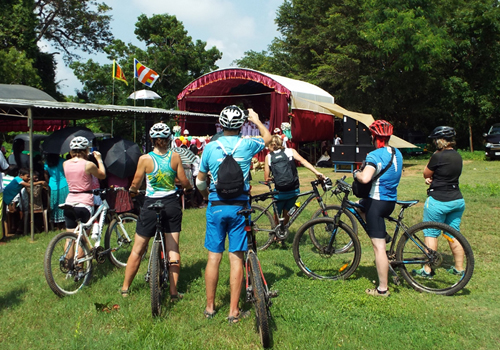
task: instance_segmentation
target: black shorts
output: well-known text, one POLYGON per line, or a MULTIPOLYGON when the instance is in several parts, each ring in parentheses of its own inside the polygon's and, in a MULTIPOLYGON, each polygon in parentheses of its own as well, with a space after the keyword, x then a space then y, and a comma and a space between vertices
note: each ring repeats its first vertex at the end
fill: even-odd
POLYGON ((364 207, 364 212, 366 215, 367 231, 369 238, 376 238, 385 239, 386 233, 386 227, 384 218, 390 215, 393 211, 395 207, 396 201, 388 201, 376 200, 369 198, 366 199, 362 199, 358 202, 364 207))
POLYGON ((74 207, 74 210, 64 209, 65 224, 67 229, 75 229, 77 226, 77 220, 79 220, 84 223, 85 223, 90 219, 91 215, 90 211, 86 208, 82 207, 74 207))
POLYGON ((177 194, 173 194, 162 198, 150 198, 146 197, 137 222, 136 233, 143 237, 154 237, 156 232, 156 211, 146 208, 150 205, 158 201, 165 205, 165 208, 160 212, 162 229, 164 233, 181 232, 182 214, 182 208, 177 194))

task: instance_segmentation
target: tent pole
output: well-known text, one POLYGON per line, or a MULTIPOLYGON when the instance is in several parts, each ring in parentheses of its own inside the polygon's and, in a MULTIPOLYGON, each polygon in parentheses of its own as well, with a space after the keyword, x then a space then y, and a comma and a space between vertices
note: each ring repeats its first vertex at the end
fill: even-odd
POLYGON ((29 146, 29 154, 30 176, 30 209, 29 207, 30 213, 30 225, 31 241, 34 242, 34 208, 33 204, 34 200, 34 195, 33 172, 33 126, 32 111, 31 106, 28 110, 28 116, 29 138, 30 139, 29 146))

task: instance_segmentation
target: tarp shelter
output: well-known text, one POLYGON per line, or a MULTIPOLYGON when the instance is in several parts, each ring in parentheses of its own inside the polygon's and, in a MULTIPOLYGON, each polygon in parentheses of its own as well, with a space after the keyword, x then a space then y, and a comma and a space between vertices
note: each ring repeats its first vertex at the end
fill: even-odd
MULTIPOLYGON (((40 100, 26 99, 24 95, 19 95, 20 90, 23 94, 32 89, 39 91, 33 88, 25 89, 21 89, 16 85, 5 85, 0 84, 0 125, 13 120, 20 121, 28 128, 31 141, 33 137, 34 125, 36 121, 64 121, 102 117, 110 117, 157 116, 182 116, 213 117, 213 115, 209 115, 202 113, 192 113, 184 111, 169 110, 157 108, 109 105, 87 104, 64 102, 58 102, 53 99, 49 100, 45 95, 45 100, 40 100)), ((31 210, 31 236, 34 240, 34 214, 31 210)), ((33 151, 33 142, 30 142, 30 169, 33 169, 32 157, 33 151)), ((10 129, 5 131, 24 131, 22 130, 10 129)))
MULTIPOLYGON (((311 101, 334 104, 334 97, 324 90, 312 84, 306 82, 244 68, 227 68, 214 71, 204 75, 187 85, 177 97, 179 110, 189 110, 187 111, 219 114, 226 105, 241 104, 246 108, 253 108, 259 115, 261 120, 270 119, 269 129, 280 128, 282 122, 291 122, 293 142, 306 142, 311 141, 333 139, 334 135, 334 120, 332 112, 311 101)), ((206 119, 188 117, 184 122, 184 127, 190 130, 191 134, 200 135, 215 133, 214 121, 207 123, 206 119)))

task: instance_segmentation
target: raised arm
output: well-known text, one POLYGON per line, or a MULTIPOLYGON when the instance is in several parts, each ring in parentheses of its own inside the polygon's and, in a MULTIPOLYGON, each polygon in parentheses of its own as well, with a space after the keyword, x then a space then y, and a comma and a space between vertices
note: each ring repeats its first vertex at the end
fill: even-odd
POLYGON ((248 119, 251 122, 256 125, 259 130, 260 134, 263 138, 265 143, 265 146, 268 146, 271 141, 271 135, 268 129, 264 126, 260 120, 258 115, 253 109, 249 108, 248 111, 249 112, 248 119))

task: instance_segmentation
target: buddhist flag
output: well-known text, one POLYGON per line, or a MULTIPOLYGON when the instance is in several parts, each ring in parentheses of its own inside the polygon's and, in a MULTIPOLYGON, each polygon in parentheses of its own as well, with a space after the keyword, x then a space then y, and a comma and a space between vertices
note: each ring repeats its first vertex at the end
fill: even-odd
POLYGON ((122 70, 120 66, 116 62, 114 59, 113 64, 113 79, 115 79, 119 80, 123 82, 128 86, 128 83, 122 70))
POLYGON ((138 81, 144 84, 149 87, 152 87, 156 80, 157 80, 159 76, 156 72, 149 68, 141 64, 138 60, 134 58, 134 69, 135 77, 137 77, 138 81))

